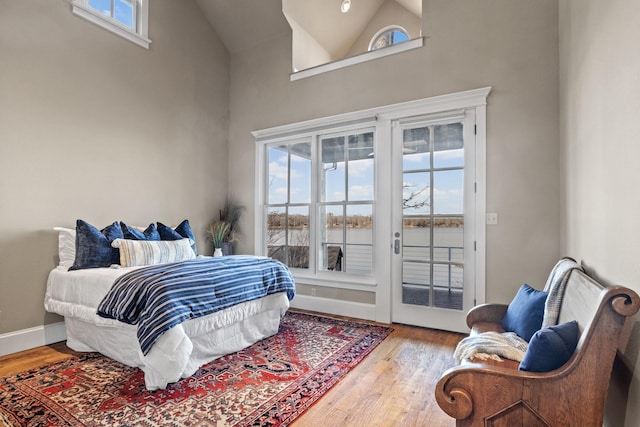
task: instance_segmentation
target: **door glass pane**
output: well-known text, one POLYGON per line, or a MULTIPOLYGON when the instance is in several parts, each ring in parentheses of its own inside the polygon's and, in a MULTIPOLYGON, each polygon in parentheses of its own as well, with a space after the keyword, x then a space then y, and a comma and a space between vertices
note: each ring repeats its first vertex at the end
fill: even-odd
POLYGON ((428 127, 422 127, 424 128, 408 129, 403 130, 403 167, 404 171, 430 168, 431 159, 430 140, 430 132, 428 127))
POLYGON ((457 167, 464 167, 463 133, 462 132, 463 128, 461 123, 456 123, 452 124, 434 126, 434 168, 457 167))
POLYGON ((403 234, 402 238, 403 244, 403 257, 406 261, 417 262, 428 262, 431 258, 431 230, 430 225, 431 221, 429 216, 412 216, 403 218, 403 234))
POLYGON ((430 302, 430 265, 427 263, 422 263, 403 261, 403 285, 402 300, 403 304, 407 304, 427 306, 431 305, 430 302))
POLYGON ((341 201, 345 201, 345 137, 342 136, 338 137, 321 139, 321 157, 323 178, 321 184, 321 200, 326 202, 341 201))
POLYGON ((434 186, 434 199, 433 210, 435 214, 463 214, 463 208, 464 193, 463 188, 464 182, 463 169, 455 170, 437 171, 433 172, 434 186))
POLYGON ((429 215, 413 215, 409 216, 405 215, 403 219, 403 287, 402 300, 404 304, 429 305, 430 291, 429 287, 430 283, 431 237, 431 219, 429 215))
POLYGON ((411 215, 430 214, 430 186, 431 174, 428 172, 412 172, 403 174, 403 215, 411 215))
POLYGON ((462 123, 428 126, 403 130, 403 249, 402 298, 403 304, 421 305, 462 310, 463 268, 464 263, 463 254, 464 150, 462 140, 462 123))
POLYGON ((464 260, 463 252, 464 250, 464 218, 461 214, 460 216, 444 217, 438 217, 435 219, 433 252, 434 272, 434 285, 436 292, 442 295, 448 295, 450 298, 446 300, 442 298, 441 305, 450 308, 462 309, 463 272, 464 260))

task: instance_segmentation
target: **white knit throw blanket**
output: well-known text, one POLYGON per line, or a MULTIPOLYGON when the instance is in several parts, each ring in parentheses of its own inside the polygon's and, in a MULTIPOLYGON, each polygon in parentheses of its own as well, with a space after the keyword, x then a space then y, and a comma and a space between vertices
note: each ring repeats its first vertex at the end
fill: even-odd
POLYGON ((459 365, 463 359, 477 358, 482 360, 491 359, 502 361, 501 357, 521 362, 528 347, 528 343, 513 332, 500 333, 498 332, 490 331, 471 336, 466 337, 459 342, 454 353, 454 357, 459 365))
MULTIPOLYGON (((513 332, 500 333, 491 331, 464 338, 457 346, 454 355, 457 362, 474 357, 481 360, 492 359, 501 361, 501 357, 521 362, 529 344, 513 332)), ((556 324, 566 285, 570 274, 573 269, 583 269, 576 261, 570 258, 563 258, 555 264, 543 290, 549 293, 545 305, 542 328, 556 324)))

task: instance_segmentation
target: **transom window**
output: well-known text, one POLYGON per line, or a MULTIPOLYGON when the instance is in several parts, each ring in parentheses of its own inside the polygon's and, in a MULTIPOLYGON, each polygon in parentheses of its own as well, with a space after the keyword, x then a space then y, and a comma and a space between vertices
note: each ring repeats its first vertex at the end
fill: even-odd
POLYGON ((400 43, 405 42, 409 40, 409 36, 407 32, 402 28, 398 26, 390 26, 382 29, 372 38, 369 46, 369 50, 371 51, 390 46, 400 43))
POLYGON ((72 9, 73 13, 86 19, 143 47, 148 48, 150 41, 147 37, 148 33, 148 6, 149 0, 73 0, 72 5, 72 9))

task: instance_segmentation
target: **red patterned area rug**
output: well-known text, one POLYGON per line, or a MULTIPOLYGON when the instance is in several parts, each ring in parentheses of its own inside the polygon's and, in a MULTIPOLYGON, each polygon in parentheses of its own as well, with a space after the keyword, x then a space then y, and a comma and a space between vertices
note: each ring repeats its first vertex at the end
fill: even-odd
POLYGON ((172 384, 166 390, 146 391, 141 370, 128 367, 96 353, 90 353, 9 377, 0 379, 0 426, 193 426, 285 426, 291 423, 360 362, 391 332, 390 328, 332 319, 293 312, 288 312, 283 319, 279 333, 244 350, 216 360, 202 367, 194 376, 172 384))

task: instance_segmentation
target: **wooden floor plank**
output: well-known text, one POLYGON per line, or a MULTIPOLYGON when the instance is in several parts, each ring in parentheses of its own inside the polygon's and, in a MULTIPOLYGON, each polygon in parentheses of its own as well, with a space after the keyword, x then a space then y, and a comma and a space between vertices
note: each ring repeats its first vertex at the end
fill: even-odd
MULTIPOLYGON (((442 412, 435 401, 434 388, 439 377, 445 370, 454 365, 452 355, 456 344, 463 336, 459 334, 409 326, 395 324, 390 326, 395 329, 373 352, 291 425, 295 427, 339 426, 356 427, 387 427, 412 426, 451 427, 455 425, 455 421, 442 412)), ((0 357, 0 377, 12 375, 19 372, 68 358, 75 353, 62 342, 14 354, 0 357)))

